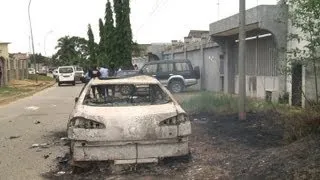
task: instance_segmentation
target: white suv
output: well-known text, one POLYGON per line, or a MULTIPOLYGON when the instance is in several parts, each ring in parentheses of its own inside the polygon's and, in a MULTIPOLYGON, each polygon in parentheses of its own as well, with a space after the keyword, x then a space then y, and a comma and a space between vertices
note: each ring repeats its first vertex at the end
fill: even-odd
POLYGON ((75 70, 73 66, 62 66, 58 68, 58 76, 57 81, 58 79, 58 85, 61 86, 61 84, 72 84, 74 87, 76 83, 75 82, 75 70))

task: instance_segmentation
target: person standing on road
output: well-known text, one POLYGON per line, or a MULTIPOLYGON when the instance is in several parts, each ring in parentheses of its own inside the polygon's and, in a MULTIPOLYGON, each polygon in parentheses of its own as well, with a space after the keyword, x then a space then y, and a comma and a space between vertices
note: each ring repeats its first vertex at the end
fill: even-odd
POLYGON ((109 71, 106 66, 102 66, 104 67, 101 67, 99 71, 100 73, 100 78, 108 78, 109 77, 108 72, 109 71))
MULTIPOLYGON (((89 75, 90 79, 95 78, 99 78, 101 75, 99 71, 97 66, 95 66, 90 70, 89 71, 89 75)), ((97 87, 95 86, 90 87, 92 88, 92 92, 95 99, 96 97, 96 91, 97 87)))
POLYGON ((134 70, 139 70, 138 66, 137 65, 136 63, 134 66, 134 70))

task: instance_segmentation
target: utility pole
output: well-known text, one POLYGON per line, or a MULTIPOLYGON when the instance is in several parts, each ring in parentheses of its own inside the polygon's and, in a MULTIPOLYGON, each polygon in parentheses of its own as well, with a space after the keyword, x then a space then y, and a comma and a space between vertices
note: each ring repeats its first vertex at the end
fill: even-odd
POLYGON ((246 106, 245 108, 246 100, 246 87, 245 68, 245 64, 246 36, 246 32, 245 28, 246 22, 245 23, 246 17, 246 12, 245 5, 246 1, 244 0, 239 0, 239 12, 240 10, 239 19, 239 61, 238 65, 239 73, 239 105, 239 119, 242 120, 246 120, 246 106))
MULTIPOLYGON (((35 71, 37 72, 36 61, 35 57, 34 42, 32 28, 32 26, 30 12, 30 8, 31 2, 32 0, 29 1, 28 10, 29 23, 30 27, 31 38, 32 46, 32 51, 33 55, 32 56, 34 64, 35 71)), ((38 81, 38 77, 36 72, 35 75, 36 79, 35 77, 36 80, 36 84, 38 81)))

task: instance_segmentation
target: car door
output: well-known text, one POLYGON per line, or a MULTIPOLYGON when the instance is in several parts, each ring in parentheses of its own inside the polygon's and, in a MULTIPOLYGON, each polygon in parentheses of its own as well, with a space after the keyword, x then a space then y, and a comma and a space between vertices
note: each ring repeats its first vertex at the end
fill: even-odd
POLYGON ((170 76, 174 75, 173 70, 174 70, 174 66, 172 62, 167 62, 169 63, 159 63, 158 65, 157 78, 162 84, 166 86, 168 84, 168 80, 170 77, 170 76))

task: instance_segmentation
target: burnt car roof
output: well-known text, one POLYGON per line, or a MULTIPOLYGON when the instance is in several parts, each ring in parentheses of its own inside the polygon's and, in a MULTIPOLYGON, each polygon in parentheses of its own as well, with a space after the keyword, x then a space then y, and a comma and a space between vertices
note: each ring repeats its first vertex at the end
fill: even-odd
POLYGON ((119 77, 101 78, 97 78, 92 80, 91 84, 94 85, 112 84, 159 84, 159 81, 156 79, 152 77, 144 75, 132 75, 134 76, 119 77))

